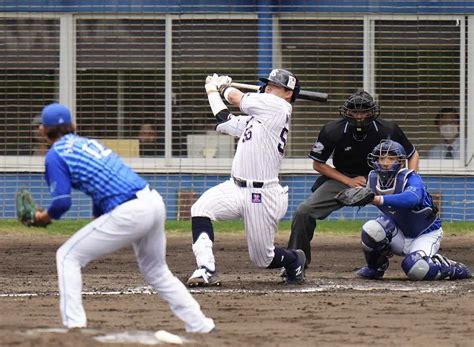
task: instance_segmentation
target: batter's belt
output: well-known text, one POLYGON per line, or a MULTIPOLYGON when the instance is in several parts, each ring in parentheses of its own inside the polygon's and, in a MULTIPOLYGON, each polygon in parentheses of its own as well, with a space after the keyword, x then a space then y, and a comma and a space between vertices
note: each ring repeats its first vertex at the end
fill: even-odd
POLYGON ((250 187, 257 188, 262 188, 272 186, 270 185, 278 184, 278 179, 271 180, 265 181, 257 181, 247 180, 239 178, 232 176, 232 179, 237 186, 244 188, 250 187))

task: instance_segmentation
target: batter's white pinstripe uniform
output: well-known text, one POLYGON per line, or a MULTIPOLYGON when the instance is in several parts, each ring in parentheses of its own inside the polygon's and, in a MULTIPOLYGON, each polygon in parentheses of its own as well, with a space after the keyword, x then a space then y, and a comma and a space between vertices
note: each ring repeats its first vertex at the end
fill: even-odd
MULTIPOLYGON (((244 219, 246 233, 250 258, 259 267, 266 267, 271 263, 274 256, 274 238, 277 231, 277 224, 286 212, 288 204, 288 196, 287 187, 283 187, 279 184, 278 175, 289 130, 289 122, 292 110, 291 104, 279 97, 268 93, 262 94, 249 93, 243 96, 240 106, 241 110, 250 116, 247 124, 240 137, 233 163, 230 180, 220 184, 206 191, 192 207, 191 212, 193 217, 200 216, 207 217, 213 220, 244 219)), ((198 259, 198 266, 210 266, 207 264, 200 264, 198 259)))

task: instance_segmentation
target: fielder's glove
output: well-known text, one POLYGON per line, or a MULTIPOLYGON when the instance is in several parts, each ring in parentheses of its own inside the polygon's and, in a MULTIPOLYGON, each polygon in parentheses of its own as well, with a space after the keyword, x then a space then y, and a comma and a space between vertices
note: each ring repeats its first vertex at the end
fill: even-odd
POLYGON ((21 190, 16 193, 16 207, 17 217, 20 222, 26 226, 31 227, 29 226, 40 227, 46 227, 51 222, 45 223, 40 223, 35 220, 35 212, 38 210, 43 210, 38 206, 36 205, 29 191, 25 190, 21 190))
POLYGON ((372 202, 375 196, 374 192, 370 188, 366 187, 352 187, 343 190, 336 195, 335 198, 341 205, 346 206, 364 206, 372 202))

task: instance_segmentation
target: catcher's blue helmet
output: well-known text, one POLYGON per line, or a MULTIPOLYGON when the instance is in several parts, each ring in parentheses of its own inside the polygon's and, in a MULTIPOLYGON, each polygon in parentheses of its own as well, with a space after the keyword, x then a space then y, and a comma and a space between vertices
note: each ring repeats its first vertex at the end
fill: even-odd
POLYGON ((400 143, 390 140, 382 140, 367 156, 369 166, 371 166, 377 174, 379 180, 380 188, 385 189, 391 189, 394 183, 396 176, 401 169, 407 166, 407 161, 406 152, 404 148, 400 143), (391 157, 396 159, 389 168, 383 167, 379 159, 384 157, 391 157))
POLYGON ((264 91, 267 85, 269 81, 277 85, 293 91, 293 94, 290 102, 294 102, 300 91, 300 86, 298 78, 292 73, 286 70, 282 69, 274 69, 269 74, 268 78, 260 78, 258 79, 266 84, 261 88, 261 91, 264 91))

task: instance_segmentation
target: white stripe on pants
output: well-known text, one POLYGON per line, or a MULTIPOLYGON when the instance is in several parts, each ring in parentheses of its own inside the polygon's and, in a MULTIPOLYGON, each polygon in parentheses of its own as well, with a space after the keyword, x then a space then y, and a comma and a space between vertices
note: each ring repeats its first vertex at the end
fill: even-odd
POLYGON ((63 323, 67 328, 86 327, 87 321, 81 298, 82 283, 81 268, 94 259, 113 252, 126 246, 132 244, 140 269, 146 280, 169 304, 173 312, 183 321, 188 332, 209 332, 214 326, 213 320, 205 317, 198 304, 180 281, 169 270, 165 260, 166 252, 166 239, 164 231, 165 215, 165 208, 162 198, 154 189, 150 191, 148 187, 137 193, 138 198, 122 204, 110 212, 96 219, 78 231, 59 248, 56 255, 60 297, 60 309, 63 323))

